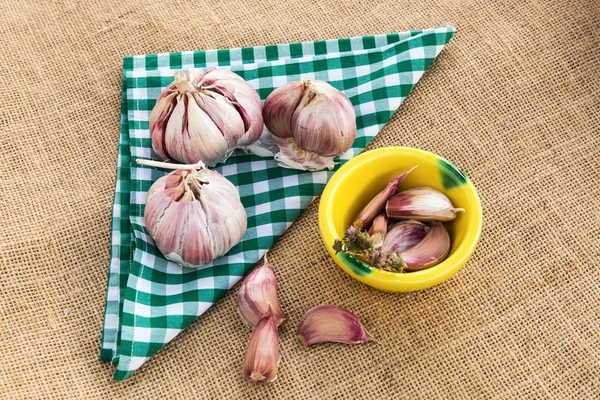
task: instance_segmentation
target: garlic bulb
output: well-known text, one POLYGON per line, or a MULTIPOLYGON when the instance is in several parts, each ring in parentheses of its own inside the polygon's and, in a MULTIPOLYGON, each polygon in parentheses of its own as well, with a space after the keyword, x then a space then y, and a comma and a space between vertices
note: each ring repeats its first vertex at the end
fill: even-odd
POLYGON ((451 202, 445 194, 432 188, 423 186, 408 189, 401 192, 390 198, 386 205, 386 215, 392 220, 399 220, 412 219, 422 221, 449 221, 456 218, 456 213, 466 211, 462 208, 454 208, 451 202))
POLYGON ((366 330, 362 323, 356 316, 343 308, 331 305, 322 305, 313 308, 306 313, 301 322, 298 329, 298 335, 306 348, 318 343, 327 342, 337 342, 347 344, 361 344, 371 340, 375 340, 366 330))
POLYGON ((277 298, 277 285, 273 266, 268 261, 265 253, 263 266, 254 269, 244 280, 238 294, 238 311, 244 323, 249 327, 254 327, 262 317, 270 309, 276 321, 278 326, 286 319, 286 317, 277 298))
POLYGON ((216 171, 210 171, 201 163, 194 165, 183 165, 163 163, 147 160, 137 160, 138 164, 174 169, 171 173, 158 179, 150 188, 147 194, 144 218, 148 232, 165 258, 185 267, 200 267, 225 254, 244 237, 247 225, 247 218, 237 190, 232 183, 216 171))
POLYGON ((212 70, 193 70, 186 74, 182 71, 175 72, 175 80, 160 95, 150 116, 150 130, 154 152, 165 161, 174 160, 184 163, 194 163, 202 161, 211 166, 226 160, 236 148, 244 148, 259 139, 263 129, 262 108, 261 101, 256 91, 238 75, 228 70, 212 70))
POLYGON ((265 124, 274 137, 280 151, 275 157, 282 166, 298 169, 315 171, 327 168, 332 170, 334 166, 333 158, 347 151, 352 145, 356 136, 356 119, 354 109, 350 101, 345 95, 325 81, 315 80, 306 80, 286 84, 273 91, 264 102, 263 115, 265 124))

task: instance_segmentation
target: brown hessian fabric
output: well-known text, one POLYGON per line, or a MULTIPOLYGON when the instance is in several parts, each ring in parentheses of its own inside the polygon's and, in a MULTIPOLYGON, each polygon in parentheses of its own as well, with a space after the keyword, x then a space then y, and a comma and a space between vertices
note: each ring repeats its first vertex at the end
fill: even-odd
POLYGON ((321 0, 302 2, 294 0, 203 1, 95 0, 0 1, 0 208, 0 397, 12 399, 270 398, 321 399, 590 399, 600 397, 600 2, 593 0, 518 0, 495 1, 473 0, 321 0), (451 280, 425 291, 405 294, 381 293, 350 278, 333 263, 319 238, 316 200, 269 253, 280 285, 280 299, 290 319, 280 330, 282 361, 277 382, 257 387, 242 379, 241 364, 248 335, 235 311, 237 286, 127 381, 113 382, 114 367, 98 360, 109 257, 109 234, 119 129, 122 57, 131 54, 248 46, 377 34, 438 26, 447 23, 457 26, 456 35, 368 149, 392 145, 415 146, 442 155, 461 167, 474 182, 482 199, 485 222, 481 242, 471 261, 451 280), (304 351, 294 330, 307 309, 325 303, 341 305, 355 313, 381 342, 358 346, 324 344, 304 351))

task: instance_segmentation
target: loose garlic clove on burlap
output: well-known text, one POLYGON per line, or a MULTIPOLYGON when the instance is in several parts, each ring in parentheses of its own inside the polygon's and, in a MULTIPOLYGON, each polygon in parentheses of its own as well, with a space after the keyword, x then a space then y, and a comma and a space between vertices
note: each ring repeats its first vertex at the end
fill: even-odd
POLYGON ((375 340, 366 330, 360 321, 355 315, 340 307, 331 305, 321 305, 313 308, 306 313, 298 329, 298 335, 306 348, 314 344, 325 342, 335 342, 347 344, 361 344, 371 340, 375 340))
POLYGON ((393 220, 401 220, 412 219, 422 221, 449 221, 456 218, 456 213, 465 210, 462 208, 454 208, 451 202, 445 194, 432 188, 423 186, 408 189, 401 192, 392 197, 387 201, 386 210, 387 217, 393 220))
POLYGON ((242 371, 245 378, 255 383, 262 383, 273 382, 277 377, 278 368, 280 361, 279 341, 277 327, 277 323, 270 309, 267 312, 258 322, 252 331, 243 362, 242 371))
POLYGON ((357 229, 369 229, 374 219, 380 214, 384 212, 388 199, 395 195, 399 185, 406 177, 411 172, 418 166, 415 166, 409 170, 393 178, 384 189, 380 192, 365 206, 357 216, 353 224, 357 229))
POLYGON ((165 258, 184 267, 200 267, 225 254, 243 238, 247 225, 246 213, 235 186, 218 172, 209 170, 201 163, 194 165, 183 165, 164 163, 147 160, 137 160, 138 164, 174 169, 171 173, 158 179, 150 188, 147 194, 144 218, 148 232, 165 258))
POLYGON ((281 151, 275 156, 282 166, 298 169, 315 171, 327 168, 332 170, 334 166, 333 158, 347 151, 352 145, 356 136, 356 117, 352 104, 345 94, 336 89, 327 82, 318 80, 306 80, 286 84, 274 90, 265 101, 263 109, 264 123, 272 134, 281 151))
POLYGON ((163 160, 174 160, 185 163, 194 163, 202 161, 211 166, 225 161, 236 148, 244 148, 259 139, 263 130, 262 109, 261 101, 256 91, 240 76, 228 70, 193 70, 186 74, 182 71, 175 72, 175 80, 160 94, 150 116, 150 130, 153 150, 163 160))
POLYGON ((443 224, 437 221, 433 221, 429 230, 423 239, 416 245, 401 253, 401 255, 406 265, 405 269, 408 271, 416 271, 429 268, 439 263, 448 255, 450 248, 450 238, 446 229, 443 224))
POLYGON ((255 326, 258 322, 270 309, 275 320, 278 326, 287 319, 282 309, 277 296, 277 285, 273 266, 268 262, 266 253, 265 253, 263 266, 254 269, 244 280, 238 294, 238 311, 244 323, 251 328, 255 326))

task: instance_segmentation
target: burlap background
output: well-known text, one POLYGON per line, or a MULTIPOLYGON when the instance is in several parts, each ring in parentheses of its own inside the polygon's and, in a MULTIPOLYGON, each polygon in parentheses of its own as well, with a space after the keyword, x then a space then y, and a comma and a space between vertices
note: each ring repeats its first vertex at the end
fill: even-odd
POLYGON ((449 0, 345 0, 153 1, 135 0, 95 1, 42 1, 4 0, 0 3, 0 131, 0 258, 0 398, 451 398, 598 398, 600 394, 600 95, 600 10, 596 0, 449 0), (370 148, 399 144, 423 148, 445 156, 464 169, 477 186, 483 202, 485 224, 481 243, 471 262, 449 282, 418 293, 394 295, 378 292, 349 278, 330 260, 318 236, 316 203, 291 228, 270 254, 278 275, 282 303, 291 320, 281 330, 282 362, 278 382, 258 388, 242 380, 240 366, 248 334, 235 312, 235 295, 230 293, 126 382, 112 382, 113 367, 98 360, 109 250, 108 237, 116 161, 122 57, 128 54, 243 46, 365 35, 436 26, 447 22, 457 26, 456 35, 370 148), (296 324, 307 309, 322 302, 342 305, 355 312, 382 342, 359 346, 322 345, 305 352, 295 336, 296 324))

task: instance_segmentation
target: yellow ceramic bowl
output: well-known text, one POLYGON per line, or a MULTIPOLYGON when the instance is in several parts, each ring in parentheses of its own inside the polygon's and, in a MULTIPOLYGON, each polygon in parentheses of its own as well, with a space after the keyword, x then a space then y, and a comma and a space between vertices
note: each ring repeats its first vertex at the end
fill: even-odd
POLYGON ((379 290, 395 292, 407 292, 427 288, 444 281, 456 273, 469 259, 473 253, 480 238, 482 226, 482 214, 480 201, 474 186, 461 170, 448 161, 432 153, 414 148, 402 147, 389 147, 366 152, 350 160, 335 173, 328 183, 320 200, 319 215, 319 226, 322 239, 334 261, 350 276, 379 290), (340 253, 336 255, 332 247, 335 238, 342 238, 345 228, 351 224, 354 218, 367 203, 394 177, 418 165, 400 185, 399 190, 424 185, 441 191, 447 195, 455 207, 465 209, 465 213, 459 213, 455 220, 445 224, 451 237, 451 249, 447 258, 441 263, 433 267, 421 271, 401 273, 393 273, 374 268, 353 257, 340 253))

